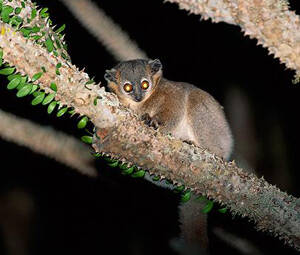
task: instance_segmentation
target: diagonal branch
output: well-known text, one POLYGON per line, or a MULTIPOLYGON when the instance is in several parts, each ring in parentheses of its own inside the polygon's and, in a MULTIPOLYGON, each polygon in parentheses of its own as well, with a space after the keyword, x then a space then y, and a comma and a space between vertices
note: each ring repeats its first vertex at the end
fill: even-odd
POLYGON ((41 89, 50 92, 50 84, 54 81, 57 85, 57 91, 55 99, 60 101, 62 105, 73 107, 76 113, 88 116, 97 128, 93 146, 95 150, 119 159, 129 164, 134 164, 162 178, 170 179, 175 184, 183 184, 197 194, 203 194, 221 203, 226 204, 233 214, 238 214, 244 217, 246 216, 257 224, 257 228, 263 230, 271 232, 291 245, 300 250, 300 204, 299 200, 282 192, 274 186, 270 185, 262 178, 258 178, 254 175, 245 172, 236 166, 234 162, 226 162, 205 150, 185 143, 170 136, 163 135, 159 132, 143 124, 132 112, 120 105, 116 96, 95 85, 85 85, 89 80, 88 75, 78 69, 65 59, 49 54, 45 48, 23 37, 19 32, 15 31, 7 24, 0 21, 0 46, 3 50, 3 59, 13 66, 22 74, 27 74, 30 78, 43 67, 47 70, 38 81, 41 89), (56 75, 56 65, 61 62, 60 75, 56 75))
POLYGON ((121 61, 140 58, 146 59, 147 58, 146 54, 137 46, 135 42, 131 40, 127 33, 123 32, 121 28, 112 20, 94 3, 88 0, 61 0, 66 6, 81 23, 83 25, 107 48, 110 53, 111 51, 113 55, 117 60, 121 61))
POLYGON ((205 20, 211 18, 213 22, 224 22, 240 26, 245 35, 249 35, 252 38, 256 38, 261 45, 269 50, 270 54, 274 54, 275 57, 280 59, 280 62, 284 63, 287 67, 296 71, 296 80, 300 78, 300 19, 294 12, 289 10, 288 1, 286 0, 261 0, 257 1, 253 0, 233 0, 229 1, 223 0, 214 1, 210 0, 165 0, 165 1, 179 4, 180 9, 184 9, 194 14, 201 15, 205 20))
POLYGON ((53 129, 50 127, 43 127, 26 119, 23 119, 12 114, 0 110, 0 137, 8 141, 17 143, 22 146, 26 146, 35 152, 49 157, 70 167, 77 170, 81 173, 90 176, 96 176, 97 174, 96 168, 92 166, 93 159, 86 146, 73 137, 53 129))

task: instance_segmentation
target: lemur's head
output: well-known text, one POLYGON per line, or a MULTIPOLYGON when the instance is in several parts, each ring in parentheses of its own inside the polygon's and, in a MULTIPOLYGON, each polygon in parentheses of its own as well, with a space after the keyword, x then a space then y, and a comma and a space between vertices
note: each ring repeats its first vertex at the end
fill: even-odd
POLYGON ((106 70, 104 77, 108 83, 109 89, 117 95, 121 99, 131 100, 135 102, 141 102, 147 99, 152 93, 159 82, 162 75, 162 65, 159 59, 151 60, 137 59, 133 60, 121 62, 112 69, 110 70, 106 70))

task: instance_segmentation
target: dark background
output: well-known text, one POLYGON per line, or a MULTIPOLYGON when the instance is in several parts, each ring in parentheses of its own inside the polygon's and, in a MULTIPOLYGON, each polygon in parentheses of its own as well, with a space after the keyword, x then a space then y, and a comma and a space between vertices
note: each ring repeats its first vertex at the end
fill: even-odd
MULTIPOLYGON (((159 58, 163 64, 165 77, 172 80, 189 82, 209 92, 225 107, 226 114, 233 128, 236 146, 234 158, 243 159, 243 164, 257 169, 259 176, 263 175, 266 180, 293 195, 299 197, 299 189, 297 183, 299 177, 298 164, 299 124, 299 85, 292 84, 293 72, 271 56, 266 49, 256 45, 257 41, 244 37, 238 27, 222 23, 214 24, 210 21, 201 21, 199 16, 189 15, 184 11, 179 10, 175 4, 165 3, 161 0, 141 1, 135 0, 127 1, 107 0, 99 2, 99 6, 119 24, 151 58, 159 58)), ((34 153, 24 148, 0 139, 1 157, 0 186, 0 197, 4 197, 12 191, 19 191, 33 203, 32 219, 28 254, 100 254, 106 251, 110 254, 175 254, 168 246, 169 240, 179 234, 177 207, 179 202, 179 196, 170 191, 159 188, 142 180, 122 176, 119 169, 109 167, 101 159, 96 162, 100 177, 96 179, 86 177, 50 159, 34 153)), ((87 71, 95 80, 104 82, 104 71, 114 66, 116 61, 73 17, 59 1, 41 0, 37 2, 43 7, 48 7, 52 19, 55 24, 67 24, 66 38, 73 63, 87 71)), ((209 215, 209 233, 212 254, 229 252, 233 254, 241 254, 212 234, 215 227, 221 227, 237 236, 248 239, 264 254, 271 254, 275 251, 286 254, 297 254, 294 250, 267 234, 255 231, 252 223, 237 217, 233 220, 228 213, 223 215, 214 210, 209 215)), ((49 125, 79 137, 83 134, 76 129, 76 120, 63 117, 59 119, 53 114, 49 117, 44 106, 30 106, 31 97, 18 99, 13 92, 6 89, 7 82, 1 78, 0 82, 0 108, 44 125, 49 125)), ((1 232, 1 224, 6 221, 4 217, 0 223, 0 254, 9 254, 5 242, 8 237, 1 232)), ((296 0, 291 2, 291 9, 296 10, 296 0)), ((19 218, 14 211, 8 216, 19 218)))

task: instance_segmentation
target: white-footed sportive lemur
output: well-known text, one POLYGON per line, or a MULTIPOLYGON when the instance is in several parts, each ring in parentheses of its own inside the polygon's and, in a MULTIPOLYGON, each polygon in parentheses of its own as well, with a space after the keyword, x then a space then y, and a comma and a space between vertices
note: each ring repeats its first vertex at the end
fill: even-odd
MULTIPOLYGON (((171 133, 174 137, 208 150, 218 156, 227 160, 231 154, 233 143, 232 135, 221 105, 210 95, 206 92, 188 83, 170 81, 164 78, 162 74, 162 65, 159 59, 151 60, 138 59, 121 62, 110 70, 107 70, 104 77, 108 83, 109 89, 116 94, 121 103, 131 109, 149 125, 159 129, 162 133, 171 133)), ((202 203, 191 201, 180 206, 180 219, 182 224, 181 228, 183 239, 188 243, 195 243, 200 242, 201 247, 207 248, 207 238, 205 234, 206 217, 201 213, 202 203)))

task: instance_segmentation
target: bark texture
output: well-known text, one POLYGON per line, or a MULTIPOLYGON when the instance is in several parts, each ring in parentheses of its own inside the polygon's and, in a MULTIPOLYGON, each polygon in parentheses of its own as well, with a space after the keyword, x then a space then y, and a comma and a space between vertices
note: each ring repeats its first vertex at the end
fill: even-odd
POLYGON ((299 81, 300 73, 300 20, 294 11, 289 10, 289 6, 287 0, 201 0, 165 0, 165 1, 179 4, 180 9, 188 10, 191 13, 199 15, 206 20, 210 18, 213 22, 225 22, 231 24, 240 26, 243 32, 251 38, 255 38, 260 45, 267 48, 270 54, 274 54, 275 58, 279 58, 280 62, 285 64, 287 67, 296 71, 296 80, 299 81))
POLYGON ((67 60, 55 56, 40 45, 23 37, 20 33, 15 31, 7 24, 0 21, 0 46, 3 50, 3 59, 15 68, 22 74, 27 74, 30 78, 43 67, 47 70, 36 83, 46 92, 50 92, 50 82, 55 82, 57 86, 56 100, 60 101, 61 105, 67 105, 74 108, 75 112, 89 117, 97 129, 94 138, 93 146, 95 150, 123 161, 129 164, 133 164, 163 178, 169 179, 175 184, 183 184, 197 194, 203 194, 228 207, 232 213, 247 217, 255 223, 258 229, 268 231, 300 250, 300 200, 286 194, 264 180, 242 170, 233 162, 226 162, 204 149, 185 143, 170 136, 163 135, 158 131, 143 124, 132 112, 120 105, 117 97, 113 94, 105 92, 104 88, 94 84, 86 85, 89 80, 88 74, 80 71, 67 60), (60 75, 56 75, 56 65, 61 62, 60 75))

